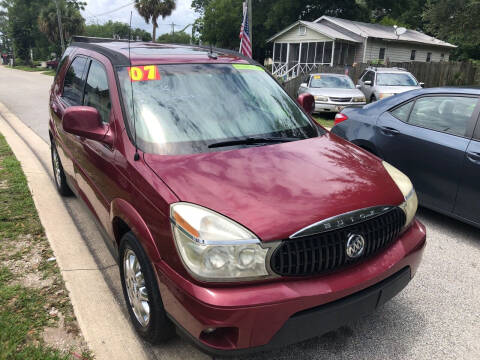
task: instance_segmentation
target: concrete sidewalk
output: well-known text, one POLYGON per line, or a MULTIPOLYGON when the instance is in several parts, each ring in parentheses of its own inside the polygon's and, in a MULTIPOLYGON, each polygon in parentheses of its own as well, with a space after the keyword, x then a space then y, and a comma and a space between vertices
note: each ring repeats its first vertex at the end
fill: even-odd
MULTIPOLYGON (((91 253, 57 191, 53 182, 51 168, 45 165, 50 163, 50 152, 49 145, 37 135, 4 106, 0 102, 0 131, 5 137, 16 157, 20 161, 42 224, 56 258, 71 299, 77 319, 85 340, 97 359, 146 359, 150 357, 144 349, 142 341, 137 337, 120 305, 111 292, 102 274, 105 267, 100 268, 91 253)), ((118 272, 114 259, 110 256, 107 266, 118 272)))

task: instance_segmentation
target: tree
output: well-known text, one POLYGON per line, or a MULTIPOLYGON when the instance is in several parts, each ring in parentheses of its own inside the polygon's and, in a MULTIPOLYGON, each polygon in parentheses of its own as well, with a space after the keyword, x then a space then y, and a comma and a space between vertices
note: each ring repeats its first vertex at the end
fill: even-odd
MULTIPOLYGON (((83 34, 85 27, 85 20, 80 13, 79 9, 83 3, 62 0, 58 0, 58 5, 60 9, 63 37, 67 42, 71 37, 73 35, 79 35, 83 34)), ((38 18, 38 25, 39 29, 47 38, 51 42, 60 50, 60 37, 57 14, 57 8, 54 1, 51 1, 41 9, 38 18)))
POLYGON ((0 10, 0 53, 8 52, 10 50, 8 32, 8 21, 7 12, 3 10, 0 10))
POLYGON ((191 36, 185 32, 183 31, 179 31, 181 32, 175 32, 174 34, 170 34, 170 33, 160 35, 157 39, 157 42, 166 43, 188 44, 190 44, 191 38, 191 36))
POLYGON ((469 58, 476 59, 480 59, 480 29, 478 25, 478 19, 480 16, 480 3, 476 0, 428 0, 427 5, 423 14, 423 19, 426 24, 425 29, 435 36, 443 40, 450 42, 459 46, 455 52, 454 56, 460 59, 465 59, 469 58))
MULTIPOLYGON (((116 35, 122 39, 128 39, 130 32, 130 28, 128 24, 120 22, 113 22, 111 20, 103 24, 95 24, 87 25, 85 29, 85 35, 87 36, 96 37, 111 38, 116 35)), ((138 38, 144 41, 152 41, 151 34, 140 28, 136 28, 131 30, 131 36, 133 40, 138 38)))
POLYGON ((365 0, 365 6, 371 13, 371 21, 390 25, 391 22, 397 23, 397 25, 403 24, 407 27, 419 30, 423 30, 424 24, 422 14, 424 8, 427 0, 365 0))
POLYGON ((135 0, 135 7, 142 18, 143 17, 147 24, 151 21, 153 26, 152 35, 153 42, 156 38, 156 30, 158 26, 157 20, 161 16, 163 20, 166 17, 171 15, 172 11, 176 8, 176 4, 175 0, 135 0))

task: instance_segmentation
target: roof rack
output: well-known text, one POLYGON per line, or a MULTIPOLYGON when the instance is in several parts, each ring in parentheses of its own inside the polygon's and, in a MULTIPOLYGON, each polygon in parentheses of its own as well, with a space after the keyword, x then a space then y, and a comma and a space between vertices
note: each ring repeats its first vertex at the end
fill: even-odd
MULTIPOLYGON (((104 38, 83 36, 74 35, 71 39, 71 42, 91 43, 96 43, 115 42, 126 42, 130 41, 126 39, 104 38)), ((135 42, 138 40, 130 40, 131 42, 135 42)))

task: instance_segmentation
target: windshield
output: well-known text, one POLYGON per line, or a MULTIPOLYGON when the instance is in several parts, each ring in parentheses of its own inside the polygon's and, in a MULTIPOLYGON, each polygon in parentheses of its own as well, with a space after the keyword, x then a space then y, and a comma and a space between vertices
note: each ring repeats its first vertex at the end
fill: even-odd
POLYGON ((413 77, 413 76, 407 73, 377 73, 377 85, 380 86, 417 86, 417 81, 413 77))
MULTIPOLYGON (((136 116, 136 132, 138 145, 145 152, 160 154, 186 154, 223 150, 216 148, 208 148, 211 144, 223 141, 243 139, 250 137, 275 137, 306 138, 318 136, 320 131, 275 81, 260 67, 243 64, 184 64, 176 65, 141 66, 135 67, 129 72, 126 67, 118 70, 122 92, 131 131, 133 134, 132 113, 132 100, 131 85, 133 89, 133 99, 136 116), (128 74, 132 74, 132 85, 128 74), (141 74, 145 70, 145 77, 141 74)), ((253 146, 247 144, 237 146, 253 146)))
POLYGON ((351 89, 355 88, 354 84, 351 79, 347 76, 343 76, 321 75, 314 75, 310 83, 310 88, 334 88, 347 89, 351 89))

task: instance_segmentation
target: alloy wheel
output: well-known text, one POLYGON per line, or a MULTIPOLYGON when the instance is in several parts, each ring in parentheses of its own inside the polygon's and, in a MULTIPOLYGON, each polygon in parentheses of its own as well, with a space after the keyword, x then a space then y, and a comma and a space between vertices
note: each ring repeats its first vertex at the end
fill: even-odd
POLYGON ((133 250, 127 249, 124 256, 123 263, 124 269, 123 274, 130 305, 135 316, 139 323, 144 327, 148 326, 150 319, 150 307, 147 290, 143 273, 137 256, 133 250))

